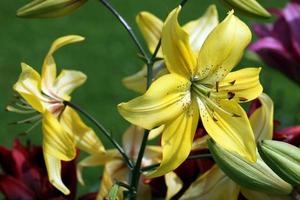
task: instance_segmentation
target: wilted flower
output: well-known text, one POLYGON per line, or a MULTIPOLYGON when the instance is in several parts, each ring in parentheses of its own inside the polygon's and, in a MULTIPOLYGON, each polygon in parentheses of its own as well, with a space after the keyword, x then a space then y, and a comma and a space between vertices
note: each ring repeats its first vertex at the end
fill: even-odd
POLYGON ((73 12, 85 3, 88 0, 33 0, 33 1, 27 4, 21 8, 17 11, 17 16, 21 17, 34 18, 52 18, 64 16, 69 14, 73 12))
POLYGON ((289 2, 285 8, 281 10, 273 10, 272 12, 278 16, 277 20, 274 24, 260 25, 254 25, 254 30, 258 36, 259 40, 251 45, 250 49, 258 54, 262 59, 265 62, 270 66, 279 70, 283 73, 289 78, 300 84, 300 20, 300 1, 296 0, 289 2))
POLYGON ((60 176, 61 160, 65 161, 69 161, 75 158, 76 154, 75 146, 89 153, 102 152, 104 148, 101 142, 97 137, 92 129, 85 125, 74 109, 64 106, 64 101, 68 101, 71 99, 70 95, 72 91, 84 83, 87 77, 82 72, 71 70, 64 70, 57 76, 56 64, 53 55, 56 50, 68 44, 78 42, 84 40, 81 36, 72 35, 63 37, 54 41, 49 51, 44 60, 42 68, 42 76, 28 65, 22 62, 22 72, 18 80, 14 86, 14 90, 18 92, 21 96, 26 109, 36 110, 42 119, 43 139, 43 151, 50 182, 65 194, 70 193, 63 183, 60 176))
POLYGON ((2 169, 0 176, 0 190, 6 199, 10 200, 19 199, 33 200, 40 199, 48 199, 75 200, 76 194, 76 187, 77 183, 76 174, 76 167, 75 160, 68 162, 62 162, 62 177, 67 186, 71 191, 70 195, 66 196, 49 183, 46 167, 43 161, 43 151, 41 146, 36 146, 29 143, 27 146, 23 146, 20 141, 16 139, 13 146, 12 151, 4 147, 0 146, 0 165, 2 169))
POLYGON ((148 177, 155 177, 163 175, 177 168, 187 157, 191 150, 194 136, 200 115, 203 124, 208 133, 218 144, 227 149, 238 153, 250 161, 255 162, 256 158, 254 135, 245 112, 239 103, 246 102, 255 99, 262 91, 262 87, 259 81, 260 68, 247 68, 232 72, 233 67, 240 61, 244 51, 251 39, 251 32, 248 27, 231 12, 207 37, 199 51, 194 52, 189 42, 189 35, 178 23, 177 18, 181 7, 177 7, 169 14, 162 28, 162 50, 167 69, 170 73, 162 76, 153 82, 145 94, 126 103, 122 103, 118 105, 119 112, 125 119, 134 124, 150 130, 161 125, 165 125, 162 136, 163 158, 160 166, 148 177))

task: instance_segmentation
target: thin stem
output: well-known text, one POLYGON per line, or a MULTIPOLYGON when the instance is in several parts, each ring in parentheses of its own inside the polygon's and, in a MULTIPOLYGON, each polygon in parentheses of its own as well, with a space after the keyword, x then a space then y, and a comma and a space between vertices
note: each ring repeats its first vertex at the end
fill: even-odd
MULTIPOLYGON (((189 160, 194 160, 206 158, 212 158, 212 155, 210 154, 199 154, 197 155, 191 155, 186 159, 189 160)), ((141 168, 141 172, 151 171, 152 170, 158 167, 159 167, 160 163, 155 163, 157 164, 154 164, 141 168)))
POLYGON ((79 112, 92 122, 107 138, 115 147, 117 149, 124 159, 127 165, 131 170, 133 167, 132 161, 130 160, 121 146, 115 141, 111 135, 111 133, 100 123, 93 117, 88 113, 87 112, 77 105, 73 103, 68 101, 64 101, 64 105, 67 106, 68 106, 78 111, 79 112))
POLYGON ((133 31, 131 27, 125 20, 111 4, 106 0, 98 0, 118 19, 118 20, 124 27, 127 31, 135 44, 137 47, 139 51, 147 61, 148 63, 150 60, 150 59, 148 55, 142 46, 137 37, 133 31))

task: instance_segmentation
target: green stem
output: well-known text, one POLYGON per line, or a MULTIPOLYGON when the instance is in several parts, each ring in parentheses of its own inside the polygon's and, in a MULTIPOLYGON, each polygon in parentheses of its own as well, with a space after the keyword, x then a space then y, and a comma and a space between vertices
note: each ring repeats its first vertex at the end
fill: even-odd
POLYGON ((118 143, 116 140, 114 140, 111 134, 106 128, 87 112, 77 105, 73 103, 68 101, 64 101, 64 105, 67 106, 68 106, 78 111, 79 112, 92 122, 107 138, 115 147, 119 152, 122 156, 125 162, 130 169, 134 168, 133 167, 132 161, 130 160, 124 150, 118 143))

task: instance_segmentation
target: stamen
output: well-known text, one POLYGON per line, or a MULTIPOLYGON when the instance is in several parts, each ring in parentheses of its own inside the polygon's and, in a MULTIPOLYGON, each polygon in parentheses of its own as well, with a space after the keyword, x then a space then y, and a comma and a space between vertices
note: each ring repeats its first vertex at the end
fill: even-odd
POLYGON ((14 107, 10 105, 8 105, 5 109, 6 111, 13 112, 21 114, 30 114, 35 113, 38 111, 32 110, 24 110, 14 107))
POLYGON ((244 97, 239 97, 239 100, 242 101, 248 101, 248 99, 244 97))
POLYGON ((216 92, 219 92, 219 82, 217 80, 216 85, 216 92))
POLYGON ((40 114, 33 116, 26 119, 17 121, 15 122, 9 123, 10 125, 23 124, 28 123, 32 123, 36 121, 41 119, 42 117, 42 115, 40 114))
POLYGON ((39 125, 42 119, 39 119, 41 120, 36 121, 32 126, 25 131, 21 133, 18 134, 21 136, 27 135, 39 125))
POLYGON ((230 92, 226 93, 228 94, 228 100, 230 100, 234 98, 235 94, 236 93, 230 92))

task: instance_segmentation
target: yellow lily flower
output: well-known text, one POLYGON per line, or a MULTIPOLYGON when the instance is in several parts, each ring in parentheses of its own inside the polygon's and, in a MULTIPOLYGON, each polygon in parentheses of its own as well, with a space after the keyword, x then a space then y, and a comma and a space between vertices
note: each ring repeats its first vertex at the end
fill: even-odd
MULTIPOLYGON (((191 200, 193 199, 202 200, 206 199, 215 200, 220 200, 224 199, 233 200, 237 200, 240 192, 249 200, 287 200, 292 198, 287 196, 283 196, 276 194, 271 194, 257 191, 242 187, 237 184, 224 174, 220 168, 216 164, 208 171, 202 175, 194 182, 191 185, 183 195, 181 198, 183 200, 187 199, 191 200)), ((266 139, 272 139, 273 131, 273 103, 270 97, 265 94, 261 94, 259 97, 262 106, 255 110, 255 111, 250 117, 250 121, 255 135, 256 141, 260 141, 266 139)), ((272 172, 272 176, 278 177, 271 169, 268 173, 272 172)), ((263 162, 260 157, 257 158, 262 162, 263 162)), ((170 190, 172 188, 167 188, 170 190)))
POLYGON ((230 12, 226 18, 210 33, 204 42, 198 54, 194 52, 189 44, 189 35, 178 23, 177 18, 181 9, 180 5, 170 13, 165 22, 162 29, 162 50, 167 69, 170 73, 155 80, 145 94, 126 103, 119 104, 118 108, 121 115, 131 123, 149 130, 162 125, 166 125, 162 134, 163 159, 159 168, 148 176, 154 177, 163 175, 178 167, 188 156, 192 147, 192 143, 200 115, 205 128, 210 136, 221 146, 229 151, 233 151, 252 162, 256 162, 256 146, 252 129, 246 114, 239 103, 250 101, 262 93, 262 87, 259 81, 260 68, 247 68, 233 72, 229 72, 238 63, 251 39, 251 32, 246 25, 230 12))
MULTIPOLYGON (((199 52, 203 43, 210 32, 217 26, 218 22, 218 15, 217 10, 215 5, 210 5, 207 9, 204 15, 197 19, 189 22, 183 26, 183 29, 188 32, 190 36, 189 43, 192 49, 195 53, 199 52)), ((156 47, 161 37, 163 22, 159 18, 152 14, 144 11, 139 13, 136 18, 136 21, 139 28, 144 37, 147 44, 151 53, 154 53, 156 47)), ((127 77, 122 80, 123 83, 127 88, 139 93, 143 93, 146 91, 147 73, 147 67, 143 66, 142 70, 132 75, 127 77)), ((158 79, 157 78, 168 73, 168 71, 163 60, 154 63, 153 70, 154 79, 158 79)), ((160 48, 156 57, 163 58, 163 54, 160 48)))
POLYGON ((53 53, 60 48, 66 45, 84 40, 81 36, 72 35, 61 37, 54 41, 48 53, 45 58, 42 69, 42 76, 28 65, 22 62, 22 72, 18 80, 13 87, 26 101, 30 106, 42 115, 43 143, 43 152, 49 178, 49 181, 58 189, 65 194, 69 194, 70 192, 63 183, 61 179, 61 161, 69 161, 75 158, 76 154, 75 146, 89 153, 103 152, 104 148, 100 140, 98 139, 93 130, 84 124, 77 113, 71 107, 65 107, 63 101, 71 99, 70 95, 73 90, 81 85, 85 82, 86 77, 82 72, 71 70, 62 70, 60 74, 56 77, 56 65, 53 57, 53 53))
MULTIPOLYGON (((113 185, 115 179, 116 180, 130 184, 130 176, 131 172, 124 161, 122 157, 116 149, 111 149, 113 150, 108 150, 104 153, 96 153, 91 155, 78 163, 77 172, 79 181, 83 184, 84 183, 82 177, 81 172, 84 167, 99 166, 104 165, 104 170, 98 195, 96 200, 101 200, 107 197, 108 193, 113 185)), ((131 125, 126 131, 123 136, 123 148, 125 152, 131 160, 137 160, 138 154, 142 140, 144 129, 136 126, 131 125)), ((145 150, 145 153, 142 162, 142 167, 149 166, 153 164, 159 163, 161 159, 161 146, 148 145, 145 150)), ((151 199, 151 194, 150 187, 141 180, 140 179, 139 185, 139 189, 137 195, 137 199, 151 199)), ((122 188, 119 192, 119 199, 123 199, 122 196, 122 188)), ((142 179, 146 177, 142 177, 142 179)))

